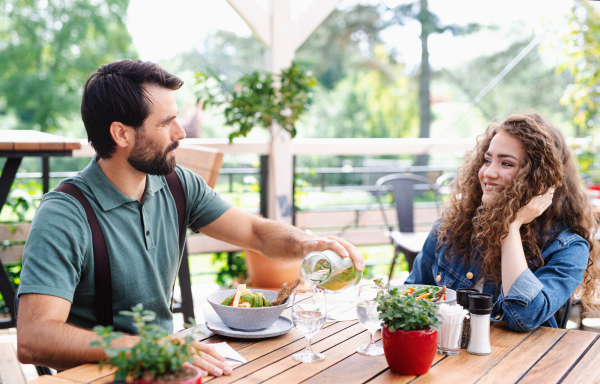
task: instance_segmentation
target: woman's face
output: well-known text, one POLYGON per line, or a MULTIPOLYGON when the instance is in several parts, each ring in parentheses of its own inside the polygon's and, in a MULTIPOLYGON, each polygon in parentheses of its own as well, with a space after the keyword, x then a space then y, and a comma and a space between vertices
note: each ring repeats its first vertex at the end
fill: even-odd
POLYGON ((498 190, 504 185, 511 181, 517 174, 525 158, 525 151, 521 142, 515 137, 503 131, 499 131, 492 139, 489 147, 487 151, 484 155, 484 163, 478 173, 479 180, 483 191, 482 202, 487 204, 493 201, 498 190))

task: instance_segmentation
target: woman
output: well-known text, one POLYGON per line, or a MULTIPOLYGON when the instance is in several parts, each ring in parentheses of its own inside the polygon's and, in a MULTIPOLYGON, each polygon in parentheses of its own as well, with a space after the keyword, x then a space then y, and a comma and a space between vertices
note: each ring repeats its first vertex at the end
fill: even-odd
POLYGON ((414 264, 414 269, 405 283, 416 284, 445 285, 450 288, 475 288, 494 297, 492 320, 507 321, 510 328, 517 331, 528 331, 541 325, 558 327, 553 315, 577 289, 585 307, 589 309, 596 293, 595 282, 600 276, 598 243, 594 240, 596 225, 587 196, 581 185, 575 163, 564 137, 558 128, 537 113, 514 114, 500 124, 492 123, 478 140, 475 149, 467 155, 465 165, 459 169, 455 184, 442 218, 435 224, 414 264))

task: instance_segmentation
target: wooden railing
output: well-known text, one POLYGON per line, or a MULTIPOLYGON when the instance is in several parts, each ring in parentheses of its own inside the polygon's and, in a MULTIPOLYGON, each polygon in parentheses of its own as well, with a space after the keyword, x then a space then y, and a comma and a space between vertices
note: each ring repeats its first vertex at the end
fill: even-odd
MULTIPOLYGON (((426 152, 448 152, 462 154, 474 146, 475 141, 471 139, 446 139, 442 140, 430 139, 293 139, 291 156, 300 155, 385 155, 418 154, 426 152)), ((389 243, 389 238, 383 235, 385 230, 381 211, 373 206, 346 210, 299 211, 295 213, 295 225, 303 229, 307 229, 318 235, 332 234, 341 235, 355 245, 373 245, 389 243), (344 232, 340 234, 340 229, 345 228, 344 232)), ((253 154, 260 155, 264 158, 269 154, 269 142, 248 139, 237 139, 230 145, 226 139, 186 139, 182 142, 189 145, 200 145, 218 149, 226 154, 253 154)), ((188 236, 188 250, 190 254, 238 251, 238 247, 198 234, 188 236)), ((415 207, 415 231, 427 231, 438 216, 438 211, 433 207, 415 207)), ((0 241, 6 239, 25 239, 29 231, 30 224, 17 224, 19 231, 13 236, 4 226, 0 226, 0 241)), ((22 253, 23 245, 15 245, 5 250, 0 249, 0 258, 7 261, 18 259, 22 253)), ((93 149, 85 140, 81 140, 82 149, 73 151, 74 157, 90 157, 94 155, 93 149)), ((386 209, 388 219, 393 223, 397 222, 394 208, 386 209)), ((407 170, 396 168, 398 172, 407 170)), ((413 171, 420 170, 410 166, 413 171)))

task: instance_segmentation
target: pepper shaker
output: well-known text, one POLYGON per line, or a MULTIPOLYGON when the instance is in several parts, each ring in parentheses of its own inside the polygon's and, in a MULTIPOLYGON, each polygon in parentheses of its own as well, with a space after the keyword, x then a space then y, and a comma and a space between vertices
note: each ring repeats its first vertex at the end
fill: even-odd
POLYGON ((473 293, 469 295, 469 307, 471 316, 470 323, 471 332, 467 352, 477 355, 486 355, 491 353, 490 336, 490 315, 492 307, 492 295, 480 293, 473 293))
MULTIPOLYGON (((457 305, 458 304, 460 305, 469 312, 469 295, 475 293, 479 293, 477 289, 462 288, 456 290, 457 305)), ((461 339, 461 349, 467 349, 470 337, 470 312, 463 320, 463 325, 461 339)))

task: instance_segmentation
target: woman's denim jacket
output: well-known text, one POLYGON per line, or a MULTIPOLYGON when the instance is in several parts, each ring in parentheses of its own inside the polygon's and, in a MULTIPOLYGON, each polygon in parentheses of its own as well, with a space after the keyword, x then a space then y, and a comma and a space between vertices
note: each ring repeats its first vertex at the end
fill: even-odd
MULTIPOLYGON (((491 314, 492 321, 507 321, 510 329, 517 331, 527 331, 542 326, 558 327, 553 314, 562 306, 581 283, 589 258, 589 243, 578 235, 573 233, 568 228, 560 232, 554 240, 546 243, 542 249, 543 266, 534 271, 528 269, 523 272, 512 285, 506 297, 502 293, 502 286, 484 283, 482 292, 492 294, 494 303, 491 314)), ((455 290, 459 288, 474 288, 482 272, 481 268, 475 265, 465 266, 460 260, 448 261, 445 257, 448 245, 444 245, 438 250, 438 239, 435 233, 439 221, 430 232, 422 250, 415 259, 413 270, 405 282, 409 284, 422 284, 444 286, 455 290)))

